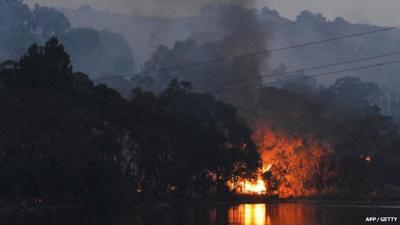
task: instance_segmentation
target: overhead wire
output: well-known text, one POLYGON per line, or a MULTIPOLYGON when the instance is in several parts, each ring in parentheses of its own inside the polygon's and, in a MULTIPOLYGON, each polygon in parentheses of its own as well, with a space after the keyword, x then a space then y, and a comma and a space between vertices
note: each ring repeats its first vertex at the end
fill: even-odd
POLYGON ((334 63, 316 66, 304 68, 301 68, 293 70, 283 72, 279 72, 265 75, 261 75, 254 77, 250 78, 233 80, 224 82, 217 83, 210 85, 201 86, 193 88, 193 90, 199 90, 208 89, 221 86, 230 85, 232 84, 244 82, 256 80, 267 78, 281 77, 286 75, 293 74, 301 72, 312 71, 317 70, 324 69, 337 66, 350 64, 372 60, 391 56, 400 55, 400 51, 397 51, 389 53, 366 57, 350 60, 334 63))
POLYGON ((270 85, 282 83, 286 83, 296 81, 307 79, 315 77, 320 77, 349 72, 380 67, 393 64, 397 64, 400 63, 400 60, 392 60, 394 61, 389 61, 370 65, 355 67, 347 69, 321 73, 311 75, 307 75, 290 79, 279 80, 260 84, 243 86, 239 87, 223 89, 217 90, 209 93, 219 94, 233 91, 252 88, 263 87, 270 85))
POLYGON ((139 72, 138 73, 132 72, 101 77, 102 78, 94 79, 93 81, 97 82, 111 79, 131 77, 133 75, 143 75, 153 73, 162 72, 166 72, 181 69, 203 65, 218 63, 222 63, 228 61, 237 60, 242 58, 251 57, 262 55, 267 55, 271 53, 292 49, 309 46, 341 40, 352 38, 383 32, 394 30, 400 28, 400 26, 393 26, 391 27, 387 27, 379 29, 356 33, 351 34, 327 39, 320 40, 307 42, 294 45, 258 51, 256 52, 246 53, 233 56, 219 58, 207 60, 200 61, 191 63, 178 65, 156 69, 139 72))

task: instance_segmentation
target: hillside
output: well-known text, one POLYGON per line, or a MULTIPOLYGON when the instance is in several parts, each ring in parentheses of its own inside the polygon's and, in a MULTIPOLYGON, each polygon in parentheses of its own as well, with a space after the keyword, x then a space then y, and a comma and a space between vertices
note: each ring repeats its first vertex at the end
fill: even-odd
MULTIPOLYGON (((205 12, 197 17, 177 18, 154 18, 117 14, 106 11, 59 9, 69 18, 73 26, 81 27, 93 27, 100 30, 105 29, 124 34, 133 49, 138 65, 146 61, 157 48, 161 44, 172 46, 175 41, 191 38, 199 42, 216 40, 223 36, 216 23, 216 17, 205 12)), ((400 32, 396 31, 379 33, 336 42, 288 51, 272 55, 269 63, 276 68, 281 62, 289 68, 301 68, 351 59, 396 51, 400 49, 400 32), (324 50, 323 56, 319 53, 324 50)), ((377 26, 351 23, 342 18, 337 18, 333 21, 329 21, 319 14, 313 14, 307 11, 298 16, 295 22, 279 16, 279 12, 265 8, 259 15, 262 22, 269 25, 271 33, 268 48, 274 48, 312 41, 324 39, 382 28, 377 26)), ((382 84, 393 85, 393 82, 400 85, 400 79, 391 76, 398 67, 388 67, 383 70, 368 71, 365 77, 369 80, 377 81, 382 84), (374 77, 377 72, 385 72, 386 76, 374 77)))
MULTIPOLYGON (((100 30, 107 29, 124 35, 133 49, 137 70, 143 68, 142 64, 149 60, 161 43, 172 49, 176 41, 182 41, 191 38, 199 43, 212 42, 218 40, 225 36, 224 27, 218 24, 218 14, 213 13, 214 7, 206 7, 199 16, 182 18, 152 18, 140 16, 133 16, 117 14, 106 11, 59 9, 70 19, 73 26, 93 27, 100 30)), ((353 38, 283 51, 272 54, 268 60, 268 65, 261 73, 268 74, 275 70, 294 70, 379 55, 400 51, 400 33, 397 29, 353 38)), ((321 15, 305 11, 300 14, 295 21, 281 17, 277 11, 264 8, 257 13, 259 21, 269 28, 269 40, 265 41, 265 49, 272 49, 326 39, 379 29, 383 27, 366 24, 354 24, 342 18, 337 18, 331 21, 321 15)), ((333 83, 337 78, 347 76, 360 76, 363 80, 376 82, 383 87, 385 99, 380 103, 386 114, 392 114, 390 108, 384 105, 399 101, 399 96, 396 90, 400 82, 398 72, 400 68, 399 64, 388 65, 388 66, 318 78, 320 84, 328 85, 333 83)), ((398 60, 394 56, 343 66, 339 66, 324 70, 315 71, 309 75, 374 64, 387 61, 398 60)), ((237 52, 246 53, 246 49, 241 49, 237 52)))

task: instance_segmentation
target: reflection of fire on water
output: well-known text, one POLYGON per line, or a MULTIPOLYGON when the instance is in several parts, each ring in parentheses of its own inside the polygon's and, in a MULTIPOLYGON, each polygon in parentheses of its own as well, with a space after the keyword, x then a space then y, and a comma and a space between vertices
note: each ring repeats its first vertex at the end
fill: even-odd
POLYGON ((268 220, 270 218, 266 218, 266 205, 264 204, 243 204, 245 205, 241 205, 229 209, 229 223, 232 224, 254 225, 266 225, 270 224, 268 220))

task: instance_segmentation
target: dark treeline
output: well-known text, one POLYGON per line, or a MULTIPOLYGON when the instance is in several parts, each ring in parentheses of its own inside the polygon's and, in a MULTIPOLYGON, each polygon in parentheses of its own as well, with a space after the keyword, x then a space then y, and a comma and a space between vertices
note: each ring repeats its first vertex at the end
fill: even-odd
POLYGON ((102 85, 95 86, 85 74, 73 72, 69 56, 54 37, 43 47, 33 45, 19 61, 7 61, 1 64, 0 73, 0 131, 0 198, 27 204, 39 201, 61 203, 131 203, 141 200, 156 199, 192 198, 203 197, 210 193, 225 193, 225 181, 233 175, 250 175, 259 165, 259 156, 255 145, 251 139, 251 131, 244 120, 239 118, 234 107, 222 102, 207 94, 198 94, 190 92, 190 84, 175 80, 160 94, 145 92, 140 89, 133 90, 129 100, 124 99, 114 90, 102 85))

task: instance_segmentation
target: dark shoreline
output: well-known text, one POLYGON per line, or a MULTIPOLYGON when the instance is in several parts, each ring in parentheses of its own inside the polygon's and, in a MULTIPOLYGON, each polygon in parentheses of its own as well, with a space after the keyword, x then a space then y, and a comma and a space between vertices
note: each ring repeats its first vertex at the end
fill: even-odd
MULTIPOLYGON (((272 205, 285 204, 310 204, 320 206, 352 206, 367 207, 369 206, 374 207, 385 206, 400 207, 400 199, 382 199, 376 200, 354 199, 334 199, 312 198, 277 199, 265 198, 261 197, 257 198, 252 197, 248 199, 241 198, 239 199, 217 201, 213 200, 190 201, 160 202, 136 203, 128 206, 118 207, 121 211, 137 208, 164 208, 193 206, 197 207, 210 206, 229 206, 241 204, 268 204, 272 205)), ((91 210, 95 211, 98 210, 107 210, 107 207, 96 208, 92 207, 77 205, 43 205, 23 207, 11 203, 6 207, 0 208, 0 214, 23 213, 37 213, 50 212, 91 210)))

